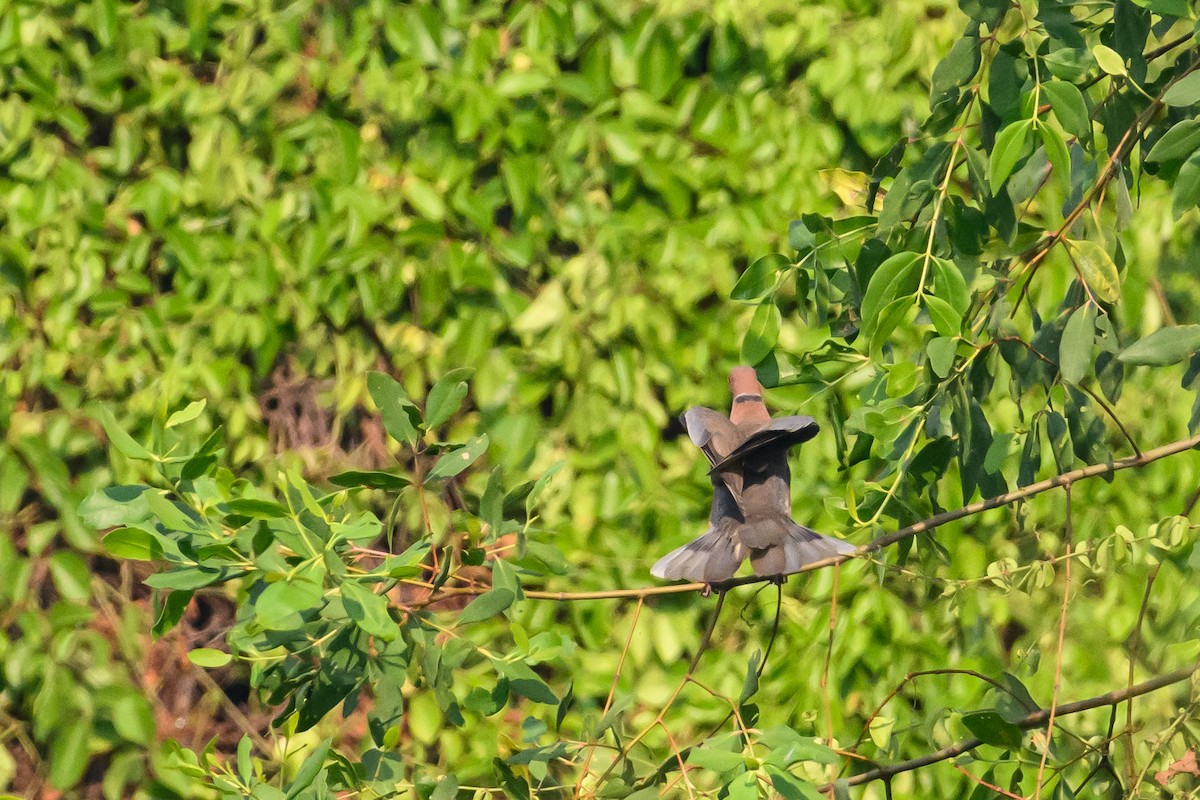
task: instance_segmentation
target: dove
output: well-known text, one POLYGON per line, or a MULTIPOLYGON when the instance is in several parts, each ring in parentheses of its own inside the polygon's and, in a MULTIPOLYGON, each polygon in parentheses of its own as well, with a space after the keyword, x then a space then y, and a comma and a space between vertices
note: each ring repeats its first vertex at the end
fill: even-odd
POLYGON ((690 579, 710 584, 728 581, 747 557, 758 576, 775 577, 800 570, 804 565, 836 555, 853 553, 857 549, 848 543, 819 534, 791 520, 790 469, 787 458, 790 448, 814 437, 820 428, 810 416, 791 416, 772 419, 763 402, 763 390, 752 367, 741 366, 730 372, 732 402, 730 418, 705 407, 691 407, 680 417, 691 439, 708 459, 714 491, 708 531, 690 543, 664 556, 650 570, 654 576, 665 579, 690 579))

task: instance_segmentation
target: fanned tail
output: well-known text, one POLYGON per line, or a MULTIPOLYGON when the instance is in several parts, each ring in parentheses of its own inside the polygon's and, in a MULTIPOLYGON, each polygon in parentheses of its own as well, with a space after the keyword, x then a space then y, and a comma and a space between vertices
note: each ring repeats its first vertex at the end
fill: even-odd
POLYGON ((709 583, 719 583, 731 579, 746 556, 746 550, 731 534, 727 527, 713 529, 689 543, 669 553, 657 561, 651 569, 651 574, 657 578, 669 580, 688 580, 709 583))
POLYGON ((740 529, 741 537, 750 547, 750 558, 755 574, 761 576, 785 575, 799 571, 806 565, 836 556, 854 554, 857 549, 854 545, 836 538, 825 536, 785 518, 773 518, 766 520, 748 522, 740 529), (752 547, 762 542, 763 547, 752 547))

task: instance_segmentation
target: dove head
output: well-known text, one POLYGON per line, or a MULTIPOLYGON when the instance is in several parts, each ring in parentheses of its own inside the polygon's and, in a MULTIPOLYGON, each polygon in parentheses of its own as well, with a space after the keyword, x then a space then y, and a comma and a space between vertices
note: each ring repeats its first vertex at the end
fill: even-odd
POLYGON ((746 366, 738 366, 731 371, 729 380, 732 396, 731 420, 734 424, 762 422, 769 422, 770 416, 762 400, 763 389, 758 380, 754 368, 746 366))

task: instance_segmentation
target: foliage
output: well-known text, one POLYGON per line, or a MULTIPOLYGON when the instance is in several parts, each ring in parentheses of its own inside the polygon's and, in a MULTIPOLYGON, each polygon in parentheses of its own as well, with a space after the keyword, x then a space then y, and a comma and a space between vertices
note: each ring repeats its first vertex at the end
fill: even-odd
POLYGON ((1107 710, 1058 720, 1052 737, 1022 725, 1029 713, 1192 663, 1196 655, 1190 492, 1200 480, 1187 456, 1077 487, 948 526, 790 585, 784 598, 735 589, 723 617, 688 593, 562 602, 557 592, 644 586, 647 564, 702 526, 708 483, 670 418, 689 403, 725 404, 722 371, 739 358, 755 363, 778 404, 812 413, 827 427, 798 465, 797 517, 856 540, 1055 474, 1184 437, 1190 416, 1173 383, 1196 388, 1195 283, 1187 271, 1195 241, 1194 11, 1170 0, 1079 6, 1053 2, 817 6, 701 11, 575 4, 119 4, 102 1, 0 10, 3 314, 7 428, 0 455, 0 556, 3 776, 119 795, 325 796, 346 787, 429 796, 709 793, 806 797, 830 777, 870 773, 830 748, 887 765, 974 735, 983 742, 949 766, 896 774, 894 787, 929 796, 968 796, 985 781, 1013 792, 1153 793, 1185 789, 1195 700, 1185 687, 1149 695, 1110 722, 1107 710), (150 747, 174 729, 140 663, 164 643, 190 652, 161 671, 219 676, 200 696, 217 697, 240 736, 150 747), (229 623, 198 631, 199 611, 230 607, 229 623), (49 721, 81 721, 61 738, 49 721), (151 578, 131 561, 165 563, 151 578))

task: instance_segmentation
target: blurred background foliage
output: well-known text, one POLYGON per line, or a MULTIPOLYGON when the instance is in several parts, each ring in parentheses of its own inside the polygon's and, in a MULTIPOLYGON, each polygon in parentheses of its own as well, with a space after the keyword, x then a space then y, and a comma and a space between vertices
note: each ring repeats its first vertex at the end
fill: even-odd
MULTIPOLYGON (((564 555, 555 588, 604 589, 645 585, 655 557, 702 531, 710 489, 674 417, 690 404, 726 405, 726 369, 747 357, 789 386, 771 392, 776 408, 812 414, 831 428, 796 459, 796 515, 824 532, 846 532, 881 508, 900 407, 928 375, 926 319, 904 319, 885 355, 822 349, 855 326, 862 296, 805 295, 787 256, 777 284, 738 283, 763 253, 804 251, 821 226, 787 228, 802 213, 842 219, 864 214, 866 175, 929 116, 931 102, 975 76, 934 72, 986 2, 635 3, 73 2, 0 3, 0 356, 4 362, 0 459, 0 785, 18 796, 193 797, 200 780, 170 740, 232 756, 247 731, 271 774, 319 736, 262 739, 272 715, 237 664, 208 673, 185 658, 189 650, 221 646, 238 610, 235 590, 205 589, 161 639, 147 635, 157 615, 141 567, 106 555, 97 534, 120 520, 93 492, 152 476, 109 436, 121 428, 143 443, 171 429, 188 453, 203 445, 230 474, 269 487, 284 468, 318 484, 347 469, 428 468, 385 435, 366 381, 372 369, 390 374, 416 399, 452 369, 473 369, 464 404, 429 434, 441 442, 488 434, 486 462, 519 483, 561 465, 537 503, 540 539, 564 555), (806 355, 822 351, 855 368, 833 373, 806 355)), ((764 720, 849 745, 874 707, 911 671, 945 666, 1019 675, 1042 705, 1052 692, 1061 576, 1063 503, 1060 495, 978 517, 921 541, 903 566, 862 563, 840 570, 831 688, 820 687, 835 576, 828 570, 788 585, 777 649, 756 697, 764 720)), ((1196 657, 1187 526, 1152 544, 1160 519, 1182 513, 1200 477, 1186 457, 1076 489, 1074 529, 1097 555, 1070 611, 1062 683, 1069 699, 1121 687, 1131 652, 1140 678, 1196 657), (1150 572, 1160 581, 1137 637, 1132 638, 1150 572)), ((1195 210, 1173 214, 1170 185, 1128 186, 1138 223, 1122 230, 1120 330, 1126 343, 1162 325, 1196 320, 1195 210)), ((582 714, 600 715, 635 609, 631 603, 524 603, 509 614, 528 632, 548 632, 546 676, 560 697, 569 682, 582 714)), ((493 757, 539 740, 538 713, 513 709, 481 726, 455 727, 427 687, 409 687, 399 750, 424 793, 451 770, 465 783, 490 779, 493 757)), ((638 619, 617 702, 633 724, 648 723, 679 681, 710 608, 689 595, 654 601, 638 619)), ((883 762, 927 751, 968 733, 953 713, 980 707, 985 687, 959 676, 927 678, 870 736, 883 762)), ((1191 407, 1174 369, 1124 372, 1113 411, 1144 449, 1186 435, 1191 407)), ((1077 462, 1061 436, 1017 462, 1028 430, 1021 405, 974 386, 998 436, 974 454, 992 475, 1044 477, 1077 462)), ((716 690, 736 697, 774 612, 773 593, 740 590, 701 671, 716 690)), ((398 523, 407 540, 471 528, 464 507, 486 490, 482 468, 433 493, 399 490, 398 523)), ((1068 260, 1055 253, 1030 290, 1031 304, 1059 335, 1082 294, 1068 260)), ((972 496, 948 457, 925 472, 950 477, 940 499, 922 482, 881 520, 885 527, 972 496)), ((729 711, 721 698, 699 695, 677 710, 670 730, 693 740, 729 711)), ((965 796, 978 787, 945 764, 899 779, 925 795, 965 796)), ((1185 718, 1172 728, 1185 742, 1137 738, 1138 763, 1179 756, 1200 732, 1185 718)), ((1079 459, 1132 452, 1109 420, 1080 440, 1079 459)), ((1022 140, 1006 171, 1029 197, 1039 190, 1035 146, 1022 140)), ((1138 702, 1140 724, 1161 732, 1188 699, 1161 695, 1138 702)), ((351 759, 369 733, 364 716, 322 727, 351 759)), ((987 230, 963 205, 947 201, 947 215, 987 230)), ((1050 203, 1032 207, 1030 225, 1052 227, 1050 203)), ((1019 758, 990 779, 1021 785, 1019 758)), ((1052 374, 1043 402, 1073 398, 1052 374)), ((996 113, 1010 125, 1024 109, 1018 96, 996 113)), ((990 153, 1000 126, 992 118, 979 124, 990 153)), ((1008 370, 993 357, 986 371, 1003 384, 1008 370)))

